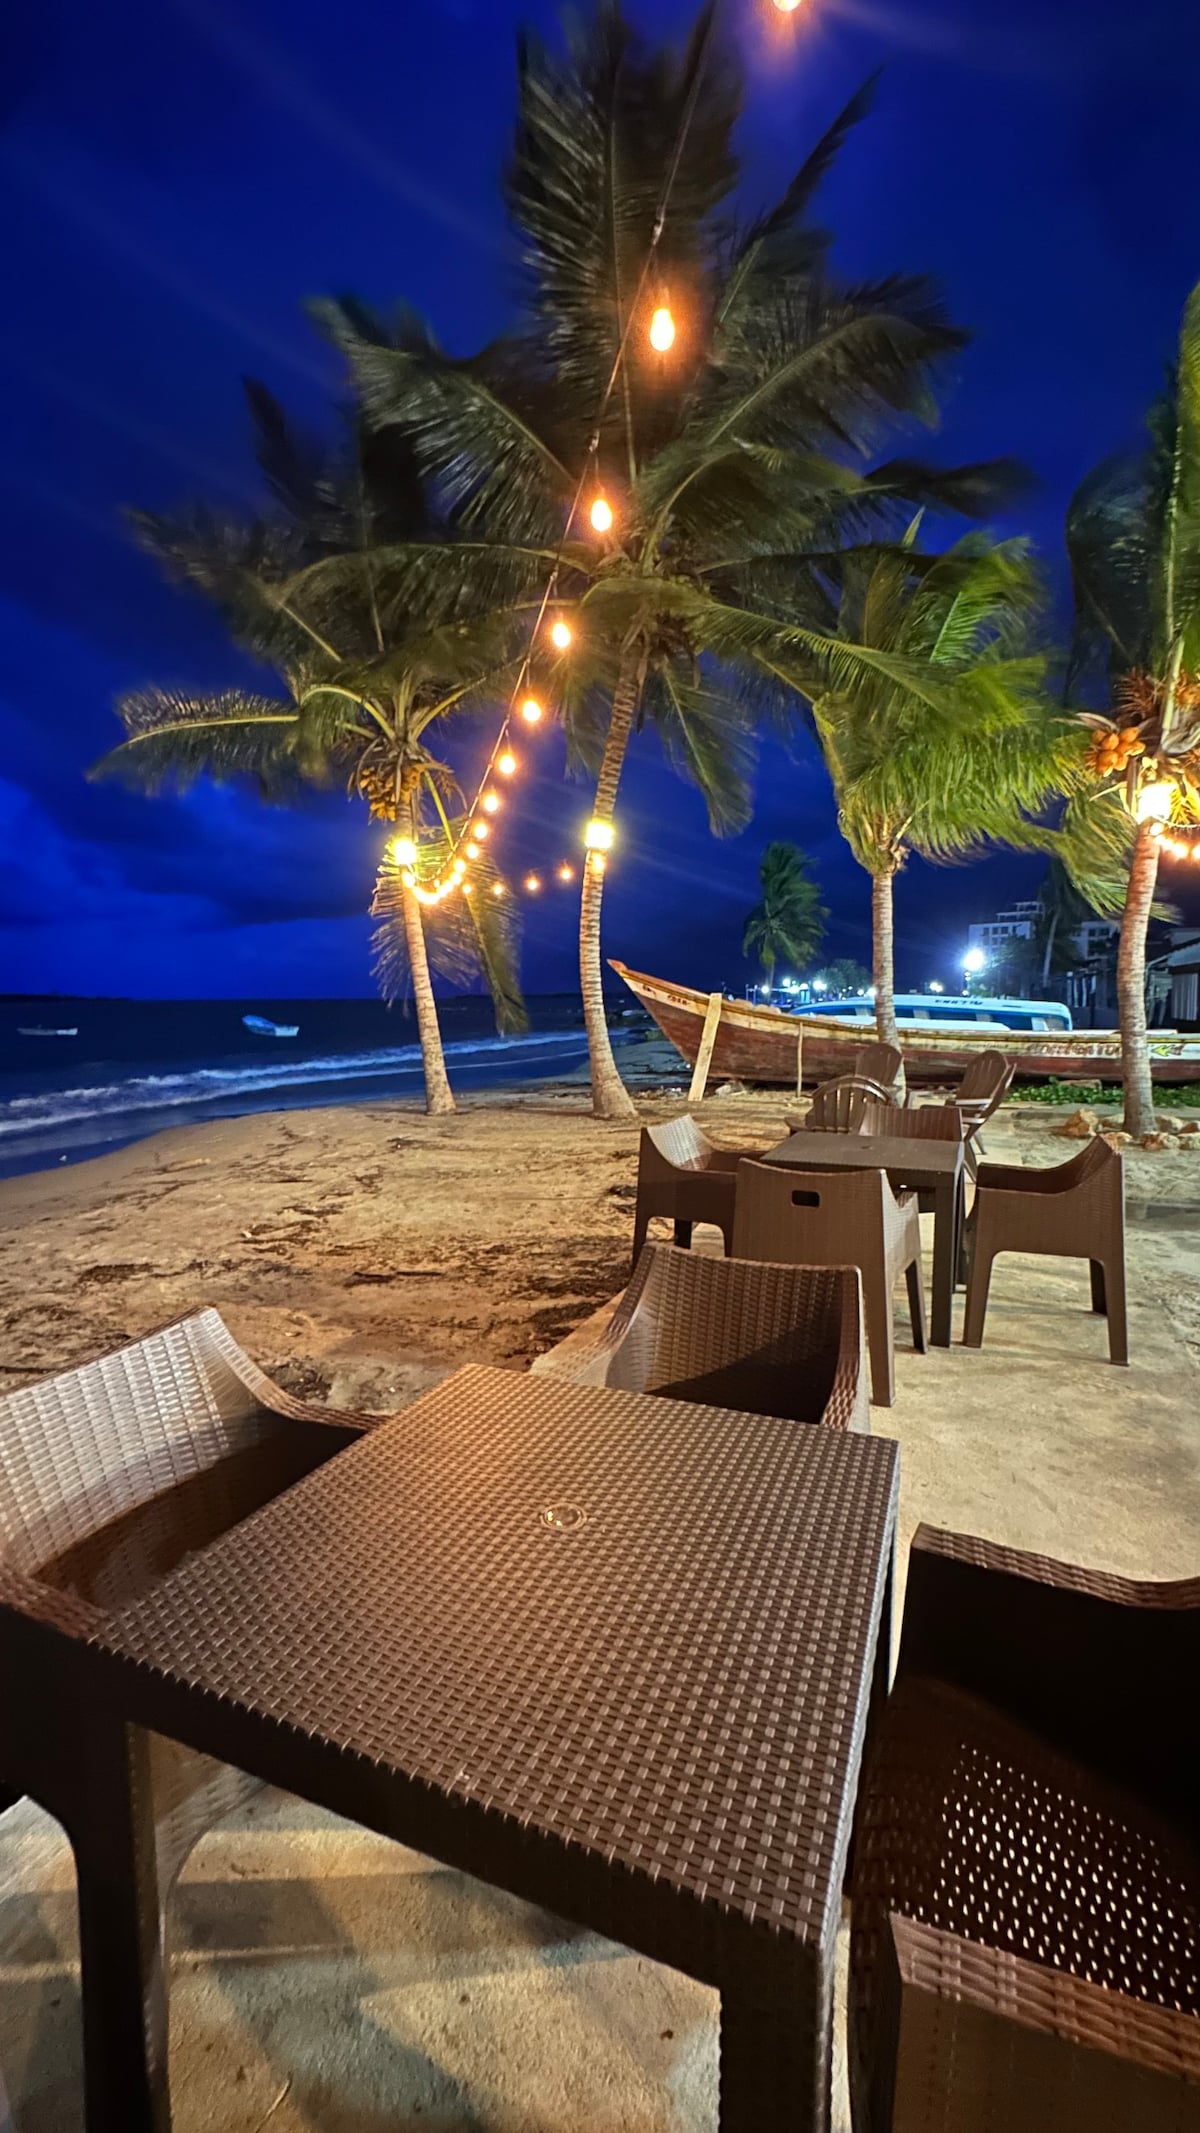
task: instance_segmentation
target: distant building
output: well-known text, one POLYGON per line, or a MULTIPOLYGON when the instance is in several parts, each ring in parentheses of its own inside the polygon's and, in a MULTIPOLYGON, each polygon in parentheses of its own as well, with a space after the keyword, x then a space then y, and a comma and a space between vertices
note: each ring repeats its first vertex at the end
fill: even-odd
POLYGON ((1200 931, 1190 928, 1176 927, 1172 936, 1175 946, 1165 959, 1165 970, 1170 986, 1170 1022, 1176 1028, 1194 1028, 1200 1025, 1200 931))
POLYGON ((1010 909, 997 913, 992 919, 972 924, 968 928, 969 946, 983 951, 989 958, 997 953, 1003 945, 1016 939, 1032 940, 1039 908, 1037 900, 1026 900, 1015 904, 1010 909))

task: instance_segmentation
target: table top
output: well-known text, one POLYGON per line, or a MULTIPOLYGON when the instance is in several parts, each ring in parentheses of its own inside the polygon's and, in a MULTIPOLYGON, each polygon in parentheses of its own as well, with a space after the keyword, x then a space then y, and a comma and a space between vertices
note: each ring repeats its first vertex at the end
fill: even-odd
POLYGON ((761 1160, 811 1169, 884 1169, 895 1182, 931 1182, 954 1178, 964 1167, 964 1148, 961 1139, 940 1140, 932 1138, 800 1130, 769 1151, 761 1160))
POLYGON ((213 1714, 252 1713, 271 1722, 270 1738, 331 1743, 345 1756, 369 1758, 371 1784, 404 1783, 406 1799, 436 1799, 445 1831, 447 1806, 491 1810, 536 1835, 586 1849, 606 1873, 616 1868, 808 1942, 833 1934, 895 1520, 899 1449, 890 1441, 484 1366, 457 1372, 108 1618, 91 1641, 135 1666, 129 1714, 154 1725, 159 1706, 194 1746, 237 1742, 213 1714))

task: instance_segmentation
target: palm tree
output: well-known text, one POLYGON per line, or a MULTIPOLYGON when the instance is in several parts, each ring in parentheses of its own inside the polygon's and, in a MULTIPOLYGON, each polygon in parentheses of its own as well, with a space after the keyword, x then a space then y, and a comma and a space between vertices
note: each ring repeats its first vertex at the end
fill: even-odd
POLYGON ((809 876, 807 858, 794 844, 775 840, 766 848, 760 868, 761 900, 748 915, 743 932, 742 953, 747 958, 756 958, 770 981, 779 961, 787 962, 800 970, 817 955, 823 942, 828 911, 821 901, 819 887, 809 876))
POLYGON ((866 967, 853 958, 837 958, 825 965, 816 975, 814 982, 814 991, 820 986, 832 998, 860 995, 866 991, 870 983, 870 974, 866 967))
POLYGON ((374 964, 387 999, 411 988, 422 1051, 427 1108, 433 1113, 453 1110, 430 971, 431 962, 457 983, 482 973, 493 995, 499 1029, 511 1031, 527 1026, 515 974, 515 923, 511 906, 483 851, 447 894, 422 888, 422 876, 439 876, 464 826, 451 815, 456 780, 428 745, 433 728, 493 707, 495 690, 513 676, 503 629, 498 623, 489 648, 476 628, 469 644, 454 627, 417 629, 392 607, 385 630, 371 558, 377 542, 425 527, 422 487, 401 441, 351 438, 349 452, 339 464, 295 439, 272 396, 256 384, 248 388, 262 466, 277 502, 274 514, 245 523, 223 523, 201 509, 171 522, 140 513, 134 519, 141 540, 174 577, 199 590, 216 605, 236 643, 274 671, 282 688, 277 696, 234 689, 199 698, 161 687, 127 695, 117 707, 127 738, 95 767, 149 792, 185 787, 201 774, 220 780, 251 778, 265 798, 283 798, 300 786, 344 782, 393 833, 380 860, 372 910, 377 919, 374 964), (330 558, 342 566, 332 581, 302 573, 330 558))
MULTIPOLYGON (((387 582, 399 599, 431 598, 437 612, 476 613, 535 601, 548 579, 576 634, 569 656, 543 666, 577 766, 594 776, 593 835, 608 844, 630 737, 652 723, 677 766, 703 789, 714 831, 739 827, 748 815, 749 722, 765 700, 793 701, 786 655, 827 646, 834 616, 824 565, 847 531, 895 525, 896 499, 972 509, 991 494, 991 469, 938 473, 909 460, 877 464, 874 449, 890 424, 932 415, 931 380, 963 341, 925 280, 899 276, 847 287, 829 271, 829 239, 807 219, 813 195, 848 132, 869 107, 869 90, 849 103, 772 209, 737 231, 726 206, 739 169, 732 138, 742 90, 737 56, 715 38, 708 6, 681 56, 640 46, 615 0, 604 0, 560 58, 529 39, 520 47, 518 124, 507 176, 507 203, 524 252, 522 311, 511 333, 470 360, 450 360, 412 317, 386 332, 357 305, 324 306, 320 316, 347 353, 366 412, 377 424, 402 423, 455 525, 456 545, 418 544, 386 557, 387 582), (668 308, 678 328, 670 353, 655 353, 647 329, 668 308), (611 529, 589 533, 593 501, 612 512, 611 529)), ((614 1063, 604 1013, 600 935, 605 849, 584 865, 580 913, 580 972, 597 1113, 620 1118, 633 1110, 614 1063)), ((838 646, 847 671, 857 655, 838 646)))
POLYGON ((1052 839, 1035 819, 1047 802, 1079 783, 1083 755, 1071 723, 1053 714, 1044 695, 1046 663, 1028 641, 1041 594, 1023 543, 969 535, 939 556, 917 550, 915 523, 905 542, 891 548, 863 547, 842 556, 838 637, 861 654, 849 664, 832 652, 791 667, 811 700, 813 720, 833 786, 842 830, 872 885, 873 976, 879 1037, 895 1045, 893 882, 911 852, 941 863, 961 859, 994 840, 1026 848, 1052 839), (882 662, 872 670, 860 656, 872 647, 882 662))
POLYGON ((1155 1116, 1145 1002, 1147 930, 1154 902, 1164 824, 1200 822, 1200 290, 1197 284, 1185 304, 1176 359, 1166 391, 1153 410, 1146 447, 1137 455, 1107 461, 1082 483, 1069 508, 1067 531, 1077 603, 1073 679, 1099 671, 1108 687, 1112 717, 1082 714, 1094 732, 1092 763, 1101 808, 1124 812, 1132 844, 1118 958, 1118 995, 1122 1048, 1126 1129, 1137 1139, 1154 1130, 1155 1116))

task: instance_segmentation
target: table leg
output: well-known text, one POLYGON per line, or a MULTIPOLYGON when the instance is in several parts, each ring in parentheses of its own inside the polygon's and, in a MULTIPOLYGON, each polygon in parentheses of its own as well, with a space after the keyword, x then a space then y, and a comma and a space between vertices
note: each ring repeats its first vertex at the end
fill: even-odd
POLYGON ((67 1831, 75 1855, 80 1933, 86 2133, 170 2133, 166 1990, 163 1972, 147 1737, 136 1729, 92 1715, 88 1726, 86 1786, 70 1814, 67 1831))
POLYGON ((790 1965, 792 1989, 780 1997, 781 1978, 745 1965, 737 1983, 721 1991, 718 2133, 830 2133, 831 2111, 833 1948, 817 1960, 810 1949, 802 1970, 790 1965))
POLYGON ((957 1212, 959 1197, 958 1179, 947 1179, 938 1183, 934 1189, 934 1258, 930 1338, 934 1345, 949 1347, 952 1336, 952 1313, 958 1238, 957 1212))

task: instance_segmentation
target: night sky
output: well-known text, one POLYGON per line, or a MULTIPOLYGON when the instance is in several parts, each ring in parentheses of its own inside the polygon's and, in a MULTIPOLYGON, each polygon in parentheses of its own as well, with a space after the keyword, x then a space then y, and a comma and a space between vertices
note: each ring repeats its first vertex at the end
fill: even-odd
MULTIPOLYGON (((365 912, 380 833, 336 795, 286 813, 209 786, 167 803, 87 784, 85 767, 117 738, 112 698, 147 681, 203 688, 254 679, 199 602, 166 587, 124 533, 124 505, 167 509, 194 494, 250 503, 256 493, 239 377, 258 374, 310 422, 327 410, 337 368, 301 313, 308 295, 352 289, 381 304, 403 294, 462 352, 502 325, 513 267, 495 184, 512 116, 516 23, 552 24, 552 8, 509 0, 9 0, 0 23, 0 206, 5 292, 0 311, 0 988, 167 995, 353 995, 370 991, 365 912)), ((877 112, 852 142, 821 203, 845 271, 931 270, 942 279, 954 316, 976 332, 932 452, 947 461, 1016 453, 1035 470, 1039 488, 1021 515, 1062 587, 1061 518, 1071 487, 1097 457, 1133 439, 1168 358, 1186 288, 1200 275, 1200 159, 1195 112, 1200 10, 1188 0, 809 0, 785 27, 766 0, 730 0, 749 63, 746 206, 778 188, 864 73, 887 65, 877 112)), ((740 981, 739 930, 767 839, 791 836, 812 852, 836 918, 829 952, 865 953, 868 883, 839 844, 824 776, 811 753, 764 757, 755 822, 731 844, 709 839, 699 798, 669 775, 646 742, 630 767, 606 909, 606 946, 638 965, 706 985, 740 981)), ((1038 865, 1000 859, 970 870, 911 869, 897 892, 900 984, 949 976, 968 921, 1037 879, 1038 865)), ((504 842, 513 871, 573 852, 587 805, 548 735, 504 842)), ((560 890, 529 909, 524 980, 531 991, 573 985, 575 903, 560 890)), ((675 0, 636 0, 634 17, 653 30, 679 27, 692 11, 675 0)))

